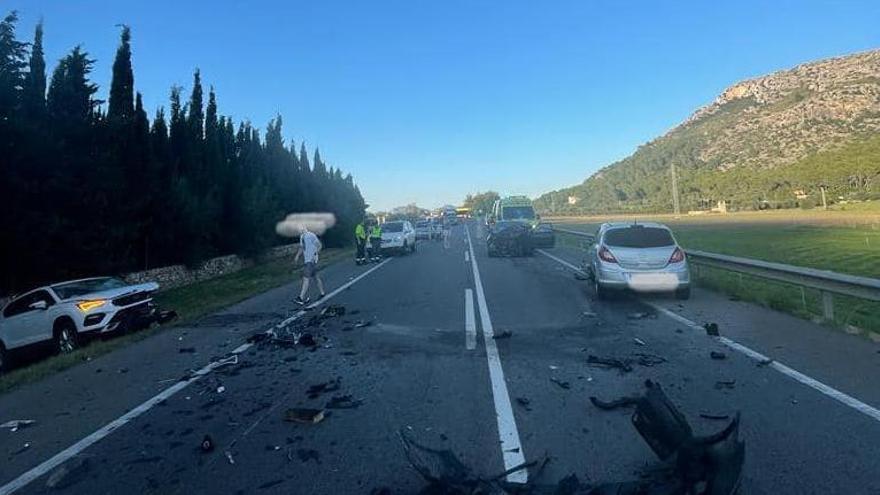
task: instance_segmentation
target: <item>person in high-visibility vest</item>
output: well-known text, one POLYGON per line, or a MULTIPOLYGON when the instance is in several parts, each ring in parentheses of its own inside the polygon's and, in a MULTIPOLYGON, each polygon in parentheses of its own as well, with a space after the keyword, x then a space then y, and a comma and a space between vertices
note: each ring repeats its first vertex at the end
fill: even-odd
POLYGON ((382 231, 380 226, 377 221, 371 228, 369 240, 370 240, 371 255, 371 259, 374 263, 381 260, 381 241, 382 231))
POLYGON ((355 228, 355 237, 357 253, 356 256, 356 264, 362 264, 366 262, 366 258, 365 249, 367 239, 366 230, 364 226, 363 221, 360 221, 355 228))

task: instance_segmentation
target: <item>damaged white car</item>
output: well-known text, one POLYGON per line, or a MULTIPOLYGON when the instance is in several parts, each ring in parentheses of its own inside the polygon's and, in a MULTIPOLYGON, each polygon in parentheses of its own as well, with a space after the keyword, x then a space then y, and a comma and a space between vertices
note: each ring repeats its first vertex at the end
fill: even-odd
POLYGON ((116 331, 135 330, 156 322, 162 323, 175 317, 173 312, 160 312, 153 303, 153 295, 160 287, 154 282, 133 285, 114 277, 100 277, 70 281, 38 288, 14 297, 0 312, 0 370, 8 366, 9 352, 30 346, 47 343, 52 344, 56 352, 71 352, 80 346, 87 337, 116 331))

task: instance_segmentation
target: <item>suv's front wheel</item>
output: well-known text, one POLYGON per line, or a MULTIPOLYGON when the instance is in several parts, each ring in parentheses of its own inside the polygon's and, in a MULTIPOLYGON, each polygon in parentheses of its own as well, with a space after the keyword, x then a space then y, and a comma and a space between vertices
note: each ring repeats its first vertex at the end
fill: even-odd
POLYGON ((73 323, 68 321, 63 321, 58 324, 55 332, 56 340, 56 348, 61 353, 68 353, 72 352, 80 347, 79 342, 79 336, 73 323))

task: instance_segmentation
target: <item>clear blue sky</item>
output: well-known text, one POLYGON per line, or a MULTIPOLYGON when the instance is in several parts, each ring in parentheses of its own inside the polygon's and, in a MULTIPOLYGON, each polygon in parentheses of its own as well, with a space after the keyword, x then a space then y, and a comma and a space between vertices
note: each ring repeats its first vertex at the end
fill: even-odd
POLYGON ((80 42, 98 60, 94 78, 106 95, 121 22, 132 26, 135 82, 151 111, 164 104, 173 83, 188 88, 194 67, 201 68, 204 82, 216 87, 221 112, 237 119, 248 119, 262 128, 277 113, 283 114, 287 137, 319 147, 326 161, 353 174, 374 210, 414 202, 427 207, 459 202, 467 192, 489 189, 534 196, 551 189, 578 183, 597 169, 631 153, 640 144, 662 134, 734 82, 816 59, 880 47, 880 1, 793 1, 683 2, 574 0, 553 2, 448 0, 436 1, 228 1, 2 0, 3 10, 20 10, 20 35, 29 39, 40 16, 45 20, 47 61, 50 71, 65 52, 80 42))

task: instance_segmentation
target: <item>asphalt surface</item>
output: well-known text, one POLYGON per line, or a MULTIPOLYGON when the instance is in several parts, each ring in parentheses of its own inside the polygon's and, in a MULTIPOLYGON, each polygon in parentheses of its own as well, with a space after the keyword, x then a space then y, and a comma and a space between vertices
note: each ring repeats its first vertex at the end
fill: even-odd
POLYGON ((595 301, 591 290, 560 261, 577 265, 581 254, 563 247, 525 258, 487 258, 482 227, 454 228, 448 249, 441 242, 421 241, 415 254, 397 257, 379 266, 332 265, 323 272, 328 289, 352 284, 301 317, 292 301, 297 283, 262 294, 188 327, 175 328, 0 397, 0 423, 13 419, 35 419, 35 425, 18 431, 0 430, 0 493, 184 493, 292 493, 315 494, 367 493, 381 486, 402 494, 417 492, 424 485, 407 461, 399 439, 400 432, 431 447, 450 449, 475 472, 487 476, 501 474, 516 459, 552 458, 541 476, 552 481, 572 473, 592 482, 632 479, 661 464, 630 423, 631 410, 601 411, 590 405, 589 396, 611 399, 640 392, 646 378, 660 383, 700 434, 717 431, 725 422, 700 418, 699 413, 741 414, 746 453, 742 494, 880 493, 880 420, 739 352, 682 322, 717 322, 723 336, 774 359, 870 407, 880 407, 878 344, 698 289, 691 300, 682 302, 667 297, 623 297, 610 301, 595 301), (637 357, 637 352, 663 358, 664 362, 626 372, 587 365, 587 356, 637 357), (325 408, 334 396, 350 395, 355 407, 329 410, 324 420, 312 425, 283 420, 288 408, 325 408), (313 333, 319 345, 290 347, 264 341, 242 346, 247 338, 272 329, 285 340, 302 331, 313 333), (466 290, 473 292, 476 330, 475 349, 466 348, 466 290), (346 314, 308 326, 309 318, 329 304, 345 306, 346 314), (238 363, 212 369, 193 381, 191 373, 237 350, 238 363), (309 397, 310 386, 338 380, 338 389, 309 397), (215 449, 204 454, 199 443, 209 434, 215 449), (495 335, 511 332, 508 338, 490 339, 487 316, 495 335), (710 351, 724 351, 726 360, 710 360, 710 351), (732 388, 716 389, 716 381, 733 381, 732 388))

